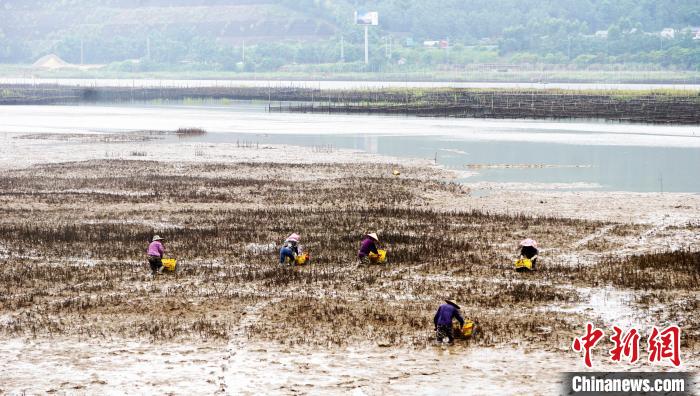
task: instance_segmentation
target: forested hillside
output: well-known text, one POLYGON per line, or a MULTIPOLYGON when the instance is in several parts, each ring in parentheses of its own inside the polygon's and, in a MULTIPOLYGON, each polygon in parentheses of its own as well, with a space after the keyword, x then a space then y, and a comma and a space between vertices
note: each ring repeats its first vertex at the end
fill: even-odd
POLYGON ((700 3, 696 0, 507 0, 435 1, 401 0, 364 1, 277 0, 0 0, 0 63, 33 62, 37 57, 53 52, 72 63, 108 63, 139 59, 141 68, 170 66, 227 69, 275 70, 299 64, 327 64, 341 61, 341 39, 343 60, 350 63, 362 60, 362 29, 353 25, 353 10, 377 10, 380 16, 380 26, 371 28, 372 66, 414 68, 489 62, 574 64, 581 65, 616 63, 647 64, 694 70, 700 67, 700 3), (426 40, 449 42, 449 50, 423 47, 426 40))

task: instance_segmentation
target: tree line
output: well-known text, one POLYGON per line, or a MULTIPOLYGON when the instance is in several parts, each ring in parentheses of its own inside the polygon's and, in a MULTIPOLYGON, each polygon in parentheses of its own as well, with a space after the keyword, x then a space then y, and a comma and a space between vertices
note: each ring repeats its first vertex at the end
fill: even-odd
MULTIPOLYGON (((700 41, 692 27, 700 27, 700 3, 695 0, 474 0, 467 2, 454 0, 436 1, 401 0, 362 1, 274 0, 95 0, 87 8, 85 0, 33 0, 14 2, 0 0, 0 20, 23 19, 14 25, 0 26, 0 63, 28 63, 47 53, 55 53, 71 63, 112 63, 111 67, 122 70, 153 70, 171 68, 263 71, 298 68, 304 65, 346 63, 348 69, 365 67, 358 63, 363 57, 363 30, 352 23, 353 10, 377 10, 380 15, 380 26, 370 28, 372 68, 412 69, 493 62, 510 63, 589 65, 629 63, 695 70, 700 66, 700 41), (243 33, 234 40, 222 29, 204 29, 207 23, 146 23, 133 29, 117 29, 107 24, 81 24, 70 18, 72 12, 92 12, 94 21, 99 13, 108 14, 117 7, 194 6, 241 4, 253 10, 273 2, 277 15, 272 20, 267 13, 268 24, 295 24, 294 18, 285 16, 286 10, 305 19, 296 21, 308 25, 309 38, 247 37, 243 33), (427 40, 446 40, 449 48, 426 48, 422 43, 427 40), (659 34, 665 27, 674 29, 673 37, 659 34), (45 27, 48 22, 58 25, 51 30, 45 27), (37 37, 39 27, 48 29, 37 37)), ((226 26, 226 32, 235 31, 237 27, 230 22, 226 26)))

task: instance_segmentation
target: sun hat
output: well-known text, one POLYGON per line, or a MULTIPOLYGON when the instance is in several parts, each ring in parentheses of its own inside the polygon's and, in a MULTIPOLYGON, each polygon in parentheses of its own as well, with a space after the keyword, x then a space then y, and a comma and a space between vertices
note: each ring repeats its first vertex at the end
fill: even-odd
POLYGON ((376 241, 379 241, 378 237, 376 233, 367 233, 369 234, 365 234, 376 241))
POLYGON ((152 239, 152 241, 159 241, 164 240, 164 239, 157 235, 154 235, 152 239))
POLYGON ((461 307, 452 299, 446 299, 445 302, 453 306, 459 310, 461 307))
POLYGON ((285 240, 295 242, 299 242, 300 238, 300 235, 296 233, 293 233, 285 240))
POLYGON ((528 238, 526 239, 525 239, 520 242, 520 246, 528 247, 532 247, 537 248, 537 243, 534 239, 528 238))

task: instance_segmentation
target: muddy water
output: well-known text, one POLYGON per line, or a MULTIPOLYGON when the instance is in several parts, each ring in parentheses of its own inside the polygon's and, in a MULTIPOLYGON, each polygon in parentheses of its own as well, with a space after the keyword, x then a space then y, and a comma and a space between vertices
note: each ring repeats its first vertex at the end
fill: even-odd
POLYGON ((153 344, 135 341, 91 340, 37 341, 10 339, 0 345, 0 373, 3 379, 0 389, 27 393, 90 394, 214 394, 247 395, 268 394, 350 394, 354 395, 415 394, 417 389, 423 394, 510 394, 515 390, 530 394, 556 394, 560 387, 560 368, 583 369, 582 362, 575 355, 552 351, 527 351, 519 348, 439 347, 413 350, 371 346, 332 349, 324 348, 284 347, 274 344, 251 343, 233 352, 242 357, 229 364, 225 347, 220 345, 205 345, 153 344), (536 364, 538 375, 513 369, 536 364))
POLYGON ((228 103, 223 104, 84 106, 0 106, 0 132, 48 133, 104 132, 147 130, 172 130, 182 127, 200 127, 212 132, 205 136, 187 141, 205 143, 288 144, 310 146, 320 150, 347 148, 400 157, 431 159, 450 168, 466 172, 464 182, 490 182, 523 183, 539 186, 556 183, 563 189, 593 189, 607 191, 659 192, 700 192, 700 178, 695 177, 700 165, 700 127, 683 126, 635 125, 595 121, 564 121, 447 119, 383 116, 266 113, 264 103, 228 103))
MULTIPOLYGON (((499 394, 520 394, 547 395, 560 393, 562 370, 585 371, 582 359, 572 353, 556 350, 526 350, 514 344, 510 347, 488 348, 470 346, 430 347, 423 349, 382 348, 375 346, 330 349, 326 348, 283 347, 279 345, 253 342, 234 352, 242 358, 228 362, 226 347, 219 345, 203 345, 199 346, 131 341, 97 340, 35 341, 12 339, 0 344, 1 389, 32 394, 44 393, 73 394, 217 394, 240 395, 275 394, 348 395, 419 394, 434 395, 457 394, 494 395, 499 394)), ((613 365, 602 355, 594 356, 597 371, 652 371, 660 369, 651 366, 613 365)), ((687 371, 696 371, 697 365, 688 360, 683 368, 687 371)))

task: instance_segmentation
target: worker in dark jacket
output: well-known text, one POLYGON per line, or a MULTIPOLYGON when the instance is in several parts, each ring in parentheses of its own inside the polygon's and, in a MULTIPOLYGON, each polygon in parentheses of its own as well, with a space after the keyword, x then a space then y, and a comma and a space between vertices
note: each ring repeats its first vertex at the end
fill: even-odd
POLYGON ((378 250, 376 244, 379 241, 376 233, 367 233, 364 237, 361 243, 361 246, 358 252, 358 258, 361 264, 370 264, 369 254, 372 253, 379 255, 378 250))
POLYGON ((444 337, 448 337, 449 343, 450 344, 454 343, 453 324, 453 319, 457 319, 460 324, 460 328, 464 326, 464 320, 459 312, 460 308, 454 301, 447 299, 445 304, 442 304, 438 309, 434 317, 434 322, 436 334, 436 341, 440 343, 443 341, 444 337))
MULTIPOLYGON (((538 250, 537 242, 533 239, 528 238, 520 242, 520 256, 528 259, 532 262, 531 270, 536 270, 537 260, 539 251, 538 250)), ((520 268, 516 268, 516 271, 519 272, 528 271, 527 268, 522 267, 520 268)))

